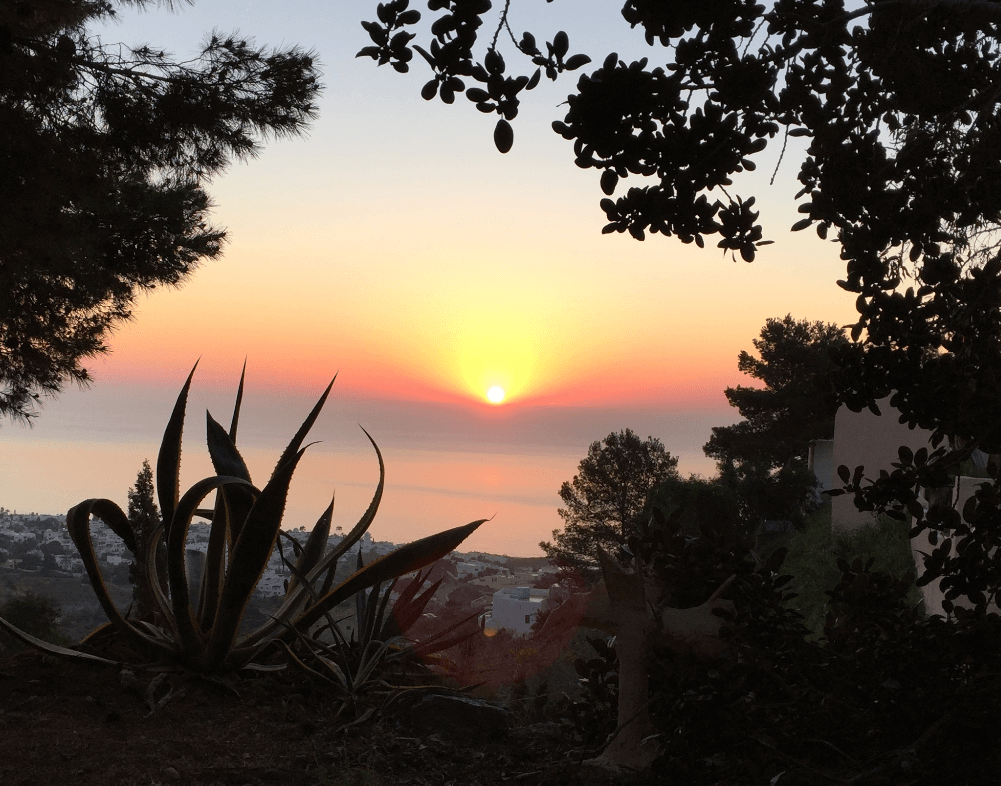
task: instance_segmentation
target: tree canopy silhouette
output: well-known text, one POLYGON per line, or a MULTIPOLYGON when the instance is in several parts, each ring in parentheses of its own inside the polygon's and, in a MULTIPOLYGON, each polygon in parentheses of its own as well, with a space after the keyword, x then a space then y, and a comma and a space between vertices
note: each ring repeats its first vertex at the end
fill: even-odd
POLYGON ((598 572, 598 546, 608 550, 627 543, 630 536, 636 534, 650 493, 663 481, 678 477, 678 458, 671 455, 658 439, 650 437, 644 441, 629 429, 621 432, 612 432, 600 442, 592 442, 573 479, 562 484, 559 494, 565 506, 557 511, 564 522, 564 529, 553 531, 553 542, 540 542, 540 547, 560 568, 593 578, 598 572))
POLYGON ((752 531, 758 531, 765 521, 785 521, 799 527, 817 503, 816 478, 808 467, 809 441, 816 439, 832 439, 838 402, 828 377, 835 373, 834 351, 848 346, 849 340, 838 325, 786 317, 768 319, 753 343, 759 357, 742 350, 738 357, 738 370, 763 383, 763 387, 736 386, 725 389, 726 400, 739 411, 743 419, 734 425, 714 427, 710 438, 703 448, 706 455, 717 460, 721 483, 731 489, 738 498, 744 520, 752 531))
POLYGON ((846 347, 849 342, 842 329, 834 324, 793 319, 790 314, 782 318, 769 318, 753 344, 760 357, 741 351, 738 357, 738 370, 763 383, 763 387, 736 386, 724 389, 728 402, 739 411, 743 420, 731 426, 714 427, 709 441, 704 447, 705 454, 724 465, 751 461, 763 463, 770 469, 780 467, 793 460, 805 464, 810 440, 834 437, 834 420, 838 405, 830 385, 823 386, 824 379, 836 369, 831 357, 832 349, 846 347))
MULTIPOLYGON (((702 246, 711 237, 723 251, 751 261, 765 241, 754 194, 739 194, 737 176, 756 167, 769 147, 797 160, 801 218, 791 230, 811 229, 839 244, 847 272, 838 285, 857 296, 858 321, 850 327, 853 344, 838 352, 835 382, 840 400, 856 411, 889 395, 903 422, 934 430, 936 445, 947 439, 956 450, 918 456, 902 455, 895 475, 869 483, 848 467, 843 476, 858 505, 878 510, 903 502, 922 528, 950 529, 957 517, 940 510, 927 520, 917 499, 918 488, 941 485, 974 448, 1001 453, 1001 377, 1001 157, 1001 4, 987 0, 867 0, 851 7, 843 0, 674 0, 624 0, 622 24, 642 30, 652 55, 628 64, 613 52, 595 52, 602 65, 580 77, 553 129, 572 144, 576 166, 599 172, 606 232, 628 232, 638 240, 656 232, 702 246)), ((567 32, 514 34, 507 17, 518 4, 508 0, 493 14, 490 0, 428 0, 432 18, 424 45, 411 44, 422 18, 405 0, 379 4, 377 21, 363 22, 373 42, 358 53, 406 72, 416 50, 433 72, 422 94, 449 103, 463 91, 480 112, 499 115, 494 139, 502 153, 510 148, 520 101, 540 80, 588 65, 589 56, 573 54, 567 32)), ((966 513, 979 519, 975 536, 964 517, 965 563, 944 542, 926 577, 952 574, 982 557, 980 578, 949 585, 949 592, 974 591, 979 611, 1001 588, 1001 557, 987 534, 1001 529, 1001 485, 996 478, 966 513)))
POLYGON ((10 0, 0 10, 0 242, 0 416, 31 418, 40 395, 57 393, 68 380, 85 383, 90 379, 82 361, 106 351, 106 339, 115 325, 130 317, 137 293, 165 285, 181 285, 201 260, 218 258, 227 233, 209 223, 210 200, 204 186, 233 160, 256 156, 265 137, 299 135, 315 115, 319 83, 315 55, 293 47, 271 51, 237 35, 210 34, 195 58, 181 61, 150 45, 106 44, 87 27, 116 18, 116 6, 151 6, 150 0, 10 0))

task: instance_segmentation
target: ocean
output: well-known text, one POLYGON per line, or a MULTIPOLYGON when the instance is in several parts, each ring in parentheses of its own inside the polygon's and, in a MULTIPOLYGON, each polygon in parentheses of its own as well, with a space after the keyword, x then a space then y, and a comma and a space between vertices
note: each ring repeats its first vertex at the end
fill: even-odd
MULTIPOLYGON (((479 519, 491 519, 462 545, 462 550, 521 556, 539 556, 539 543, 561 527, 559 490, 563 482, 571 480, 590 443, 623 428, 660 438, 685 473, 711 474, 714 466, 700 451, 713 426, 733 423, 732 410, 660 411, 655 408, 573 407, 489 407, 460 404, 354 400, 333 395, 307 440, 321 440, 307 449, 291 485, 283 527, 311 529, 333 496, 335 500, 334 526, 349 530, 368 506, 378 482, 378 460, 359 424, 366 428, 380 447, 386 466, 386 490, 371 532, 375 539, 401 543, 479 519)), ((105 497, 126 508, 127 495, 145 458, 155 465, 160 439, 177 391, 117 385, 63 393, 58 401, 49 402, 32 428, 6 422, 0 425, 0 505, 14 511, 59 514, 86 498, 105 497)), ((247 393, 236 441, 258 487, 265 483, 283 449, 314 401, 303 393, 247 393)), ((191 390, 180 471, 182 491, 201 478, 213 474, 204 442, 204 410, 209 409, 217 421, 229 426, 232 392, 191 390)))

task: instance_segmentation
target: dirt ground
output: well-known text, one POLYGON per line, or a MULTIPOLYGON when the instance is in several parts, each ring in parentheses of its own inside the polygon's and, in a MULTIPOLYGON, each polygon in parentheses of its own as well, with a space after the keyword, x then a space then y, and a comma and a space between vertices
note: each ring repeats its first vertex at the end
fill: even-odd
POLYGON ((166 786, 174 784, 203 784, 207 786, 408 786, 474 786, 507 783, 553 786, 580 782, 575 775, 586 752, 575 751, 556 724, 518 725, 500 739, 456 739, 387 713, 365 723, 346 728, 334 715, 334 702, 305 681, 271 675, 245 679, 226 685, 183 674, 124 673, 119 668, 83 665, 28 650, 0 662, 0 785, 33 786, 68 783, 78 786, 166 786))

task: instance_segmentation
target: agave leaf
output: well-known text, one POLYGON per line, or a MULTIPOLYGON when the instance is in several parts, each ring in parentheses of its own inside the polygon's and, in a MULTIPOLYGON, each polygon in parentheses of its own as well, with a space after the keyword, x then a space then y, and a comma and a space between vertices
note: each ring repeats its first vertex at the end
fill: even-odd
POLYGON ((394 578, 384 592, 381 592, 381 583, 371 590, 379 601, 377 612, 372 616, 366 629, 365 638, 366 641, 373 639, 386 640, 379 635, 383 628, 383 622, 387 606, 389 602, 391 594, 397 582, 397 578, 394 578))
POLYGON ((439 580, 428 587, 425 592, 415 597, 411 590, 415 591, 427 578, 418 576, 407 589, 408 597, 401 595, 393 606, 392 612, 387 618, 380 633, 380 638, 384 640, 393 636, 404 636, 422 615, 426 607, 440 586, 443 580, 439 580))
POLYGON ((66 521, 70 536, 79 553, 91 584, 102 608, 114 626, 133 642, 142 645, 152 645, 157 648, 159 643, 149 638, 124 618, 111 598, 99 567, 90 534, 90 520, 92 515, 99 517, 135 551, 136 547, 134 534, 125 514, 117 504, 107 499, 89 499, 75 506, 68 511, 66 521))
POLYGON ((180 495, 179 484, 182 433, 187 399, 192 379, 199 361, 196 361, 178 397, 164 433, 157 459, 157 490, 161 513, 169 538, 169 523, 172 519, 180 495))
POLYGON ((203 651, 202 635, 197 628, 190 602, 185 561, 185 548, 187 533, 198 505, 211 492, 227 484, 242 484, 253 488, 245 479, 233 476, 216 476, 200 480, 188 490, 178 502, 167 538, 167 559, 168 577, 174 621, 177 631, 182 654, 187 657, 203 651))
POLYGON ((234 445, 236 443, 239 418, 241 408, 244 389, 245 376, 247 361, 245 357, 245 359, 242 370, 232 417, 229 436, 234 445))
POLYGON ((115 628, 114 624, 109 621, 102 624, 83 637, 79 643, 81 645, 88 645, 94 638, 99 637, 114 630, 115 628))
POLYGON ((271 673, 285 671, 287 670, 287 664, 264 664, 249 662, 240 667, 242 671, 247 671, 263 673, 271 673))
MULTIPOLYGON (((295 565, 285 559, 284 563, 297 583, 296 592, 291 597, 287 594, 285 600, 269 621, 240 639, 238 647, 239 651, 238 657, 247 657, 249 652, 266 645, 280 628, 290 629, 290 620, 296 618, 310 600, 317 601, 320 597, 307 576, 295 565)), ((340 633, 338 622, 333 619, 328 609, 325 613, 327 624, 325 628, 330 630, 336 641, 340 633)), ((313 634, 315 638, 322 632, 322 628, 313 634)))
POLYGON ((285 464, 292 460, 299 451, 308 433, 318 416, 336 380, 336 374, 291 441, 281 456, 272 475, 272 480, 285 464))
POLYGON ((0 616, 0 627, 24 643, 54 655, 87 662, 118 666, 120 662, 103 658, 98 656, 53 644, 38 638, 18 628, 0 616))
MULTIPOLYGON (((400 593, 395 605, 404 604, 409 604, 424 585, 431 574, 433 570, 433 566, 426 571, 418 571, 416 575, 400 593)), ((436 588, 442 583, 441 579, 432 586, 436 588)))
POLYGON ((297 561, 303 550, 303 547, 290 533, 283 529, 279 531, 279 537, 275 543, 280 552, 283 564, 287 565, 291 564, 290 560, 284 557, 284 548, 282 545, 283 538, 291 547, 292 551, 292 555, 297 561))
POLYGON ((218 610, 201 663, 203 668, 214 670, 221 667, 233 646, 245 608, 271 556, 280 529, 292 475, 306 449, 297 451, 292 460, 283 465, 261 492, 249 514, 239 538, 233 546, 226 578, 220 598, 218 610))
POLYGON ((426 582, 432 570, 424 572, 419 571, 399 595, 390 614, 386 619, 380 631, 379 638, 384 640, 393 636, 403 635, 422 613, 424 608, 443 581, 436 582, 423 594, 415 601, 417 594, 426 582), (413 608, 419 608, 415 616, 413 608), (406 627, 401 623, 409 621, 406 627))
POLYGON ((476 611, 466 617, 424 638, 419 642, 414 644, 414 654, 423 659, 433 653, 444 651, 478 634, 480 629, 477 625, 474 629, 449 636, 471 621, 479 617, 480 612, 476 611))
POLYGON ((173 620, 173 609, 170 600, 163 590, 167 586, 168 576, 161 577, 158 571, 158 564, 157 553, 165 532, 162 524, 153 531, 148 540, 146 560, 146 568, 149 584, 161 613, 171 626, 175 633, 176 640, 176 627, 173 620))
POLYGON ((364 646, 362 657, 354 674, 353 688, 357 693, 373 681, 372 676, 379 667, 384 664, 391 648, 398 645, 399 641, 392 640, 383 642, 371 641, 364 646))
POLYGON ((355 682, 354 678, 349 672, 345 672, 335 660, 314 653, 317 660, 341 683, 340 687, 348 691, 353 689, 355 682))
MULTIPOLYGON (((206 411, 205 416, 205 434, 209 457, 216 475, 229 475, 250 482, 250 473, 235 444, 223 428, 206 411)), ((253 506, 253 496, 243 486, 228 486, 222 490, 232 511, 232 524, 238 529, 253 506)), ((230 538, 233 543, 239 535, 235 531, 230 538)))
MULTIPOLYGON (((107 499, 89 499, 77 506, 87 511, 87 529, 72 529, 67 525, 71 538, 77 546, 76 535, 89 538, 89 516, 95 516, 103 521, 116 535, 122 539, 128 549, 134 554, 137 550, 135 535, 133 527, 127 516, 117 504, 107 499)), ((75 519, 76 524, 80 523, 80 519, 75 519)))
POLYGON ((377 444, 368 432, 362 427, 363 431, 375 450, 379 466, 379 481, 369 505, 356 524, 333 550, 325 556, 310 574, 310 580, 315 581, 317 576, 326 571, 320 594, 324 595, 331 590, 337 562, 354 545, 358 542, 370 526, 376 515, 383 495, 385 483, 385 466, 382 454, 377 444))
POLYGON ((225 575, 227 548, 231 531, 231 504, 235 495, 226 495, 226 489, 231 487, 224 487, 216 492, 216 507, 212 519, 200 587, 197 617, 200 628, 204 631, 209 627, 218 607, 218 601, 225 575))
POLYGON ((326 595, 331 589, 338 561, 362 536, 368 529, 376 514, 382 497, 385 483, 385 466, 381 452, 371 435, 362 428, 375 450, 379 464, 380 476, 376 490, 368 507, 355 526, 340 542, 336 547, 326 554, 307 576, 310 587, 308 592, 302 585, 303 577, 296 577, 299 583, 293 588, 291 583, 285 599, 273 618, 251 633, 246 639, 246 643, 258 643, 274 635, 280 627, 279 620, 293 619, 299 615, 303 606, 309 604, 311 595, 315 595, 312 589, 322 575, 323 580, 319 596, 326 595))
POLYGON ((346 674, 335 661, 323 657, 320 653, 324 651, 329 651, 329 647, 319 642, 313 642, 298 631, 286 624, 286 630, 300 641, 306 650, 332 674, 333 678, 318 672, 311 668, 301 659, 297 656, 288 643, 282 641, 278 642, 295 663, 309 673, 344 691, 349 690, 351 684, 350 675, 346 674))
MULTIPOLYGON (((251 482, 250 474, 245 462, 226 430, 206 412, 207 424, 207 444, 213 466, 217 475, 225 475, 239 477, 251 482)), ((230 509, 230 524, 228 535, 228 545, 232 546, 239 536, 239 532, 254 502, 254 496, 245 486, 233 485, 224 487, 221 492, 225 497, 230 509)))
POLYGON ((222 425, 213 418, 210 412, 206 409, 206 439, 211 461, 217 474, 224 475, 231 475, 250 480, 250 474, 246 464, 233 441, 222 425))
POLYGON ((306 630, 322 616, 325 609, 331 608, 360 591, 383 581, 413 572, 429 565, 450 553, 488 519, 484 519, 423 538, 410 544, 401 547, 378 559, 354 574, 337 587, 324 595, 293 623, 297 629, 306 630))
POLYGON ((171 645, 176 639, 176 635, 173 635, 159 626, 143 620, 139 620, 136 624, 145 631, 153 638, 159 640, 166 645, 171 645))
POLYGON ((334 506, 334 498, 319 519, 310 534, 302 551, 298 556, 296 564, 296 572, 292 573, 287 593, 293 591, 298 580, 295 573, 307 574, 321 561, 328 540, 334 506))
MULTIPOLYGON (((318 671, 312 668, 296 655, 294 651, 286 643, 285 647, 288 659, 304 672, 333 687, 343 691, 346 687, 337 681, 318 671)), ((329 663, 336 668, 336 664, 329 663)), ((331 669, 331 673, 336 673, 331 669)))

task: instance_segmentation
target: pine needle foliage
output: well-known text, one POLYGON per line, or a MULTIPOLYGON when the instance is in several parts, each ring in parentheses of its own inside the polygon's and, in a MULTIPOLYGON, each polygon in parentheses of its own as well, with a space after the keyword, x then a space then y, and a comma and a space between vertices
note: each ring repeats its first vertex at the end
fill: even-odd
POLYGON ((82 362, 107 351, 106 338, 114 326, 131 317, 136 296, 161 286, 181 286, 203 260, 219 258, 227 232, 210 224, 211 201, 205 186, 234 159, 245 160, 257 155, 265 138, 301 135, 315 115, 320 84, 315 54, 295 47, 270 50, 236 34, 211 33, 195 57, 183 61, 152 45, 107 44, 88 28, 115 20, 121 6, 152 6, 152 0, 9 0, 0 4, 0 239, 0 416, 26 421, 35 416, 39 397, 55 394, 69 381, 85 385, 91 378, 82 362))

